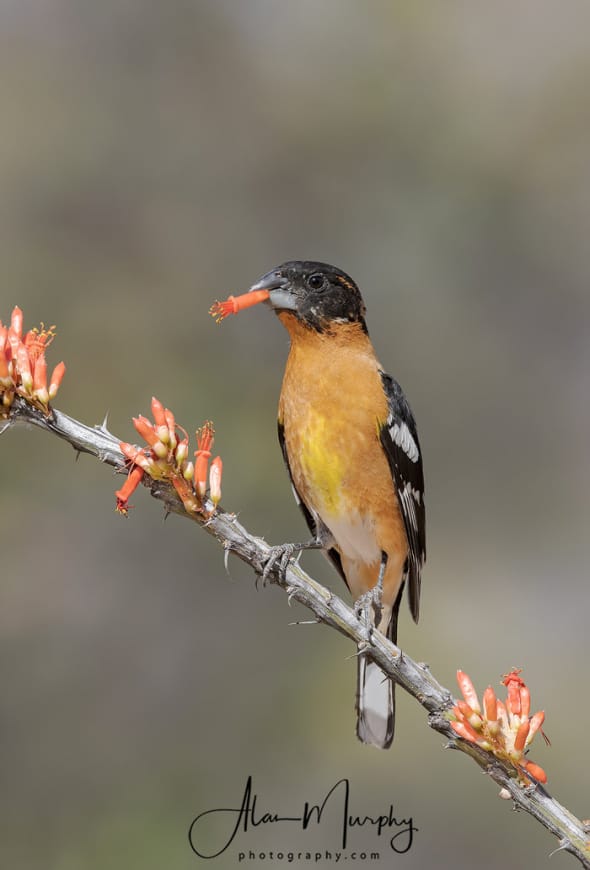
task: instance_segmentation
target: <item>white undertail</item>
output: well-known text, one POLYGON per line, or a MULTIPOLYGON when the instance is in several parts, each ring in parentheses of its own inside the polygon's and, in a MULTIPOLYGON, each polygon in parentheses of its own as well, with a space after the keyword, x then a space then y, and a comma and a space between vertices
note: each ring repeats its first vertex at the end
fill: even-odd
POLYGON ((379 666, 362 654, 358 659, 357 710, 357 735, 362 742, 380 748, 386 749, 391 745, 394 734, 394 719, 395 709, 394 684, 386 675, 379 666))

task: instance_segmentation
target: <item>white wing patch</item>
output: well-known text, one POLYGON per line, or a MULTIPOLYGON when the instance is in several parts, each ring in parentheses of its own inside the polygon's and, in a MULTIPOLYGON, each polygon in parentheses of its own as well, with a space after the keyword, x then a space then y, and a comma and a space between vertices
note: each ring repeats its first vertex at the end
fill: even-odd
POLYGON ((389 432, 392 439, 395 444, 400 447, 412 462, 417 462, 419 458, 419 452, 418 447, 406 423, 402 422, 396 422, 389 426, 389 432))
POLYGON ((409 482, 407 482, 400 494, 400 498, 404 507, 406 516, 408 517, 413 528, 418 532, 418 521, 416 511, 416 505, 420 505, 421 499, 421 495, 419 491, 415 490, 409 482))

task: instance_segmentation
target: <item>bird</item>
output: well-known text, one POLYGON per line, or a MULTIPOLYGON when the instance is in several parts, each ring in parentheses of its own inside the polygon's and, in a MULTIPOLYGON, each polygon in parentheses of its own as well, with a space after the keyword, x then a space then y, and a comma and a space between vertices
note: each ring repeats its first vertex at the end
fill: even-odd
MULTIPOLYGON (((272 547, 271 560, 289 558, 297 551, 314 548, 323 550, 350 590, 357 613, 396 644, 398 616, 403 590, 407 584, 410 612, 418 622, 422 570, 426 556, 424 486, 422 454, 414 417, 400 384, 383 370, 370 339, 365 319, 366 309, 360 290, 351 277, 337 267, 322 262, 293 260, 272 269, 251 286, 249 292, 265 299, 289 334, 290 344, 278 406, 278 436, 295 497, 313 537, 310 541, 272 547)), ((391 746, 394 735, 395 711, 394 682, 361 650, 358 656, 356 709, 358 738, 366 744, 385 749, 391 746)))

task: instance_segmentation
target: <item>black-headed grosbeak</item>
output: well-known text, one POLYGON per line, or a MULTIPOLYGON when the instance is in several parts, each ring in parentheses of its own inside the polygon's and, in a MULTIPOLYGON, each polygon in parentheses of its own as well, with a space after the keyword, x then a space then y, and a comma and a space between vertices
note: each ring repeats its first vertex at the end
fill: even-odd
MULTIPOLYGON (((311 542, 276 548, 274 556, 310 547, 322 547, 371 623, 396 643, 399 605, 407 579, 411 614, 418 621, 421 575, 425 554, 425 514, 422 457, 414 418, 400 385, 382 369, 368 335, 363 298, 353 279, 337 268, 319 262, 289 261, 267 273, 249 290, 269 292, 268 301, 291 336, 291 343, 279 401, 278 424, 279 440, 298 504, 315 539, 311 542)), ((361 742, 388 749, 394 737, 394 685, 381 669, 361 653, 358 658, 357 734, 361 742)))

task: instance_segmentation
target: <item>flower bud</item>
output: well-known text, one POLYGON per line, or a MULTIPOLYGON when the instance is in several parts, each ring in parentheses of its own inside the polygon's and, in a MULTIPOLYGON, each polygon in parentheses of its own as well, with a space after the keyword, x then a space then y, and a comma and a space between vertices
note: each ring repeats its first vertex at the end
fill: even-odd
POLYGON ((201 506, 198 500, 196 499, 192 489, 186 480, 173 474, 171 481, 176 491, 181 499, 186 510, 190 512, 196 512, 201 510, 201 506))
POLYGON ((540 729, 543 724, 545 717, 544 711, 539 711, 533 715, 530 720, 530 728, 529 733, 527 739, 527 745, 530 744, 538 730, 540 729))
POLYGON ((523 684, 520 688, 520 694, 521 716, 524 718, 528 718, 530 713, 530 692, 527 686, 523 684))
POLYGON ((124 456, 131 462, 138 465, 147 472, 151 474, 154 467, 154 462, 148 458, 142 450, 135 445, 125 442, 120 442, 119 447, 124 456))
POLYGON ((218 456, 212 461, 209 475, 210 497, 216 508, 221 498, 222 458, 218 456))
POLYGON ((528 718, 522 722, 518 729, 515 739, 514 746, 515 751, 520 752, 524 750, 528 733, 529 735, 530 724, 528 718))
POLYGON ((47 367, 45 355, 42 351, 37 358, 34 367, 33 387, 36 399, 44 405, 47 405, 49 400, 49 396, 47 388, 47 367))
POLYGON ((451 721, 450 724, 451 728, 462 738, 471 742, 477 743, 480 739, 479 736, 469 724, 463 721, 456 721, 458 722, 451 721))
POLYGON ((20 376, 21 382, 24 389, 27 394, 32 393, 33 384, 33 380, 28 353, 24 345, 20 344, 17 351, 16 357, 17 371, 20 376))
POLYGON ((185 461, 188 455, 188 441, 185 439, 181 440, 175 450, 175 457, 176 461, 179 466, 185 461))
POLYGON ((465 672, 458 670, 457 673, 457 681, 465 700, 474 712, 481 712, 481 709, 477 694, 470 678, 465 672))
POLYGON ((14 307, 11 317, 11 328, 15 335, 20 339, 22 338, 23 320, 23 313, 21 309, 17 306, 14 307))
POLYGON ((8 361, 3 347, 0 347, 0 386, 8 386, 12 381, 10 374, 8 361))
POLYGON ((169 431, 169 442, 172 449, 175 449, 177 442, 176 433, 175 435, 176 425, 175 418, 173 412, 166 408, 164 410, 165 417, 165 421, 169 431))
POLYGON ((64 362, 62 361, 56 365, 51 376, 49 387, 49 399, 54 400, 66 370, 64 362))
POLYGON ((155 423, 157 427, 166 425, 166 422, 164 410, 164 406, 154 397, 152 397, 151 404, 152 414, 154 418, 155 423))
POLYGON ((543 769, 532 761, 525 761, 523 766, 528 773, 529 773, 537 780, 541 783, 547 783, 547 775, 543 769))
POLYGON ((483 697, 483 702, 486 718, 489 722, 493 722, 497 721, 497 699, 494 690, 490 684, 485 691, 483 697))
POLYGON ((152 447, 159 441, 153 425, 148 419, 141 415, 136 418, 132 418, 133 425, 140 436, 152 447))

